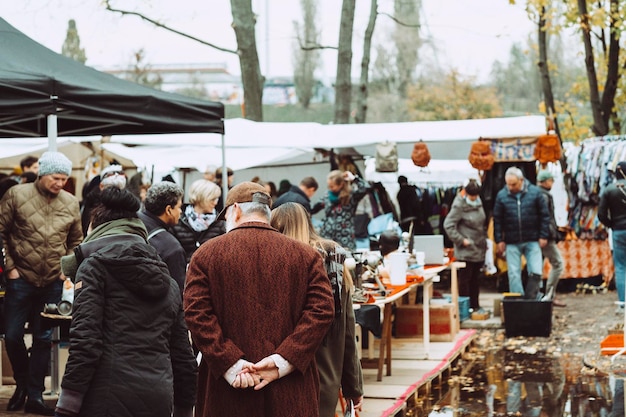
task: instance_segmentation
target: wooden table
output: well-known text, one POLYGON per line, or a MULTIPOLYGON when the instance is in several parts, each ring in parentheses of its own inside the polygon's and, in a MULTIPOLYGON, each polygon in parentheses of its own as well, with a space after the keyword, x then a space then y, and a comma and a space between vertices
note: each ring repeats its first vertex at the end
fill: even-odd
MULTIPOLYGON (((392 308, 393 304, 400 300, 414 288, 418 286, 423 286, 423 326, 424 332, 423 336, 424 352, 424 357, 420 359, 428 359, 430 350, 430 293, 431 287, 435 279, 441 271, 449 268, 451 271, 451 290, 453 309, 455 317, 452 326, 456 334, 460 329, 460 320, 458 310, 458 282, 457 269, 465 267, 465 263, 461 262, 451 262, 445 265, 436 265, 426 267, 421 280, 410 282, 403 286, 390 286, 391 293, 384 298, 376 300, 366 305, 376 305, 382 308, 383 319, 377 364, 378 369, 377 378, 377 382, 382 380, 384 364, 387 366, 386 375, 391 377, 392 371, 391 363, 392 357, 392 346, 391 342, 392 338, 392 308)), ((359 308, 360 304, 354 304, 355 309, 359 308)))

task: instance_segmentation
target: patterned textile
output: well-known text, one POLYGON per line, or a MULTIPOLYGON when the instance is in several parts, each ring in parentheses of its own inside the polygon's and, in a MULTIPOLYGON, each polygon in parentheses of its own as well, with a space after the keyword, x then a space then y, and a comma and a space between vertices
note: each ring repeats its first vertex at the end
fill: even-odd
MULTIPOLYGON (((614 264, 608 240, 595 240, 579 239, 559 242, 557 245, 559 249, 565 265, 561 279, 566 278, 584 278, 602 275, 605 282, 609 282, 613 278, 614 272, 614 264)), ((544 264, 543 275, 544 277, 548 276, 551 267, 547 259, 544 264)))

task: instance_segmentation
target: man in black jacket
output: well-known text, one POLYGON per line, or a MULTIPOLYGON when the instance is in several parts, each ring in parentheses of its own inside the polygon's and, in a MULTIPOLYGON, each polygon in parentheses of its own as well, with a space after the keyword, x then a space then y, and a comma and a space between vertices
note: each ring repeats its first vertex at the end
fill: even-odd
POLYGON ((618 163, 615 172, 615 177, 616 181, 605 188, 601 195, 598 211, 598 218, 604 225, 612 230, 613 256, 615 271, 615 282, 619 301, 623 304, 625 300, 626 264, 626 161, 622 161, 618 163))
POLYGON ((494 223, 494 236, 497 247, 497 254, 506 256, 509 290, 522 295, 529 300, 537 298, 542 275, 543 263, 541 248, 546 246, 549 235, 549 229, 550 219, 546 202, 537 186, 531 184, 525 179, 521 170, 516 167, 510 167, 505 173, 505 187, 499 191, 496 197, 493 213, 494 223), (526 259, 529 278, 525 289, 522 284, 521 274, 522 270, 521 259, 522 254, 526 259))
POLYGON ((303 205, 310 214, 315 214, 324 208, 324 204, 320 202, 311 207, 310 200, 313 196, 319 187, 319 186, 315 178, 309 176, 302 179, 298 186, 292 185, 289 191, 281 195, 273 204, 272 208, 276 208, 285 203, 290 202, 294 202, 303 205))
POLYGON ((148 189, 143 210, 138 213, 139 217, 145 225, 148 232, 148 241, 157 251, 162 260, 166 263, 171 276, 179 285, 181 296, 184 287, 186 272, 186 261, 185 252, 179 241, 169 232, 169 228, 177 224, 181 215, 182 200, 184 193, 181 187, 174 183, 164 181, 153 185, 148 189))

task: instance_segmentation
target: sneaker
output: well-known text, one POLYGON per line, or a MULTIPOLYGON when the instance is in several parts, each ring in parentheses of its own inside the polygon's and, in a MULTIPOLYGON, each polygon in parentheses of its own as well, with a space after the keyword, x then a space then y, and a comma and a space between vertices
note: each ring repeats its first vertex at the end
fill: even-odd
POLYGON ((552 301, 553 306, 558 307, 566 307, 567 305, 566 303, 562 301, 557 298, 554 298, 552 301))

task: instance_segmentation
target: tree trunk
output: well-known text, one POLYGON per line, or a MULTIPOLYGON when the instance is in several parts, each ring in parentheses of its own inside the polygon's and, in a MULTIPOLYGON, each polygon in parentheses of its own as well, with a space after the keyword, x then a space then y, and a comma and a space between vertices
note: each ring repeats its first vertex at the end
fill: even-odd
POLYGON ((593 46, 591 39, 591 29, 587 9, 586 0, 578 0, 578 8, 581 21, 581 27, 585 53, 585 60, 587 75, 590 91, 590 102, 594 123, 591 129, 595 135, 602 136, 608 134, 608 125, 604 124, 597 77, 595 67, 593 46))
POLYGON ((538 36, 539 58, 538 66, 541 78, 543 94, 547 113, 554 116, 555 131, 562 145, 561 138, 556 117, 556 111, 550 75, 548 61, 546 23, 545 15, 546 11, 545 7, 542 7, 540 11, 540 15, 538 27, 538 36))
POLYGON ((339 34, 338 53, 337 69, 335 85, 335 112, 334 123, 339 124, 349 124, 351 99, 351 70, 352 48, 352 35, 354 22, 355 8, 355 0, 343 0, 339 34))
MULTIPOLYGON (((615 100, 619 79, 619 55, 620 51, 619 38, 621 32, 614 16, 618 15, 619 5, 619 0, 610 0, 610 6, 611 12, 609 32, 610 37, 607 68, 607 76, 601 102, 602 119, 604 124, 607 128, 607 134, 610 119, 615 113, 614 108, 615 100)), ((618 129, 617 134, 621 133, 618 129)))
POLYGON ((231 0, 231 6, 233 18, 233 26, 236 36, 242 81, 244 93, 244 117, 251 120, 258 121, 263 121, 262 106, 263 78, 261 74, 256 43, 255 30, 256 19, 252 10, 251 0, 231 0))
POLYGON ((368 84, 369 69, 371 50, 371 42, 375 27, 377 16, 377 0, 371 0, 371 6, 368 24, 365 33, 363 51, 363 55, 361 65, 361 73, 359 90, 357 94, 357 109, 355 119, 355 123, 365 123, 367 114, 368 84))

